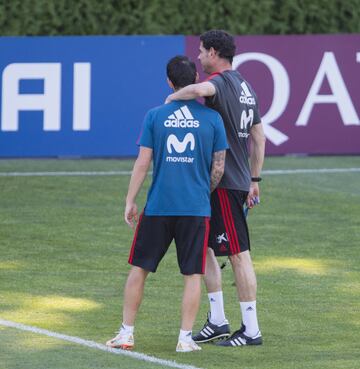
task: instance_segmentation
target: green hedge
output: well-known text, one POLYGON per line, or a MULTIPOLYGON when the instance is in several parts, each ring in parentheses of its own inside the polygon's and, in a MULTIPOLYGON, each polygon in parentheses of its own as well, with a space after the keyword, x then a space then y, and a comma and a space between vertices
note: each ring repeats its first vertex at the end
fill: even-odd
POLYGON ((213 28, 225 29, 234 34, 295 34, 318 33, 349 33, 360 32, 360 0, 218 0, 30 0, 0 0, 0 35, 57 35, 134 34, 199 34, 206 30, 213 28))

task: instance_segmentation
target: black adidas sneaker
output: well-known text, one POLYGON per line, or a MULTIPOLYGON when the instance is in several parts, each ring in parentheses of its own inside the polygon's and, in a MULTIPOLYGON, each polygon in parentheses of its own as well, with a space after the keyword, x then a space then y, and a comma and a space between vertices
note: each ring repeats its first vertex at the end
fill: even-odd
POLYGON ((225 340, 217 342, 216 345, 219 346, 224 346, 233 347, 249 345, 261 345, 262 343, 262 338, 260 330, 254 337, 249 337, 244 334, 245 330, 245 326, 246 325, 242 324, 241 328, 233 333, 230 337, 225 340))
POLYGON ((208 316, 207 320, 200 332, 194 335, 193 335, 192 339, 197 343, 204 343, 212 341, 219 339, 223 339, 229 337, 230 335, 230 329, 229 322, 225 319, 223 323, 220 325, 216 325, 211 323, 208 316))

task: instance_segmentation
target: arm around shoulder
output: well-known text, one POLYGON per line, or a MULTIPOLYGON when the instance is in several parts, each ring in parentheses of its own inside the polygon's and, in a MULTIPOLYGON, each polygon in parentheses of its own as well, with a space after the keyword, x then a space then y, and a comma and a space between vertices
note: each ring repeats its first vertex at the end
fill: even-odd
POLYGON ((216 91, 216 89, 213 83, 207 81, 194 85, 196 86, 196 90, 198 97, 209 97, 215 95, 216 91))
POLYGON ((180 89, 167 97, 166 103, 170 103, 171 101, 178 100, 188 100, 195 99, 201 97, 207 97, 215 95, 216 91, 215 86, 210 82, 206 81, 201 83, 189 85, 180 89))

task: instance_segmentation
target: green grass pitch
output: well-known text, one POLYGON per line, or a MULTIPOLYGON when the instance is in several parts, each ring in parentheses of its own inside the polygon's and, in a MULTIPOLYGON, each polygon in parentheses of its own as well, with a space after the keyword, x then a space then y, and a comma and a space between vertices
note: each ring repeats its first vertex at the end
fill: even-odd
MULTIPOLYGON (((205 369, 286 369, 297 368, 320 369, 328 368, 351 369, 360 368, 360 172, 320 173, 265 175, 261 187, 261 205, 250 212, 249 219, 252 243, 252 255, 258 279, 258 312, 264 343, 262 347, 220 348, 210 344, 203 345, 203 351, 179 355, 175 351, 179 327, 182 278, 178 271, 174 246, 170 248, 157 273, 150 275, 135 329, 136 351, 164 359, 205 369)), ((122 291, 129 267, 127 261, 133 233, 123 221, 124 202, 129 176, 108 176, 0 177, 0 318, 102 343, 113 336, 121 321, 122 291)), ((94 368, 153 369, 162 366, 92 349, 40 335, 0 326, 0 369, 83 369, 94 368)), ((59 171, 94 171, 131 170, 133 162, 116 160, 0 160, 0 172, 59 171)), ((264 169, 337 168, 360 167, 360 157, 267 157, 264 169)), ((222 274, 226 313, 233 330, 238 329, 240 312, 231 270, 227 266, 222 274)), ((199 330, 204 322, 208 306, 206 294, 203 288, 202 303, 195 328, 199 330)), ((138 205, 143 206, 150 177, 139 197, 138 205)))

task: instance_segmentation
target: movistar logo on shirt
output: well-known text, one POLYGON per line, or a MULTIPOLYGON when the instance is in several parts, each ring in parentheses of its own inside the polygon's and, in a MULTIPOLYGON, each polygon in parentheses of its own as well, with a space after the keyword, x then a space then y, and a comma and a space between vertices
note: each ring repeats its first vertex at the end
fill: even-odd
POLYGON ((178 153, 183 153, 186 149, 189 143, 190 145, 190 150, 193 151, 195 147, 195 139, 193 134, 191 133, 187 133, 184 138, 183 141, 179 141, 177 137, 173 134, 169 135, 169 136, 167 140, 167 149, 169 153, 172 153, 172 148, 178 153))
MULTIPOLYGON (((194 152, 195 146, 195 136, 191 133, 187 133, 181 142, 176 135, 172 134, 169 135, 167 141, 167 150, 171 155, 174 151, 179 154, 184 153, 188 146, 190 145, 190 150, 194 152)), ((183 156, 167 156, 165 161, 176 163, 180 162, 183 163, 193 163, 194 159, 193 157, 183 156)))
POLYGON ((248 115, 246 111, 247 110, 243 110, 241 115, 240 124, 240 131, 238 132, 238 136, 241 138, 248 138, 250 134, 249 131, 252 126, 254 118, 254 112, 252 108, 248 109, 248 115))
POLYGON ((241 95, 239 99, 240 102, 249 105, 256 105, 255 100, 250 91, 246 83, 242 81, 241 85, 243 92, 242 90, 241 95))
POLYGON ((195 120, 190 111, 186 105, 185 105, 180 108, 181 109, 176 110, 173 114, 169 115, 167 120, 165 120, 164 125, 165 127, 170 128, 170 127, 175 128, 198 128, 200 124, 199 120, 195 120))

